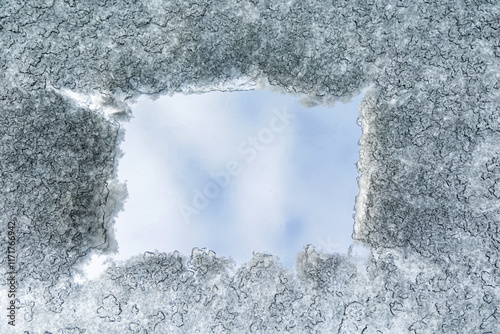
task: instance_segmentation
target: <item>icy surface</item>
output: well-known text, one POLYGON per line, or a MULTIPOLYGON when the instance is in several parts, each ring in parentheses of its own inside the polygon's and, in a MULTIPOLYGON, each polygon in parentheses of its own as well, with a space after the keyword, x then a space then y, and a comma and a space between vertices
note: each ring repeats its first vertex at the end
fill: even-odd
MULTIPOLYGON (((36 0, 27 2, 3 1, 0 10, 0 199, 1 239, 5 245, 7 221, 17 220, 18 248, 18 315, 15 329, 0 321, 1 333, 233 333, 499 333, 500 152, 499 53, 500 7, 496 1, 217 1, 174 1, 100 0, 91 2, 36 0), (295 275, 269 255, 257 254, 251 262, 239 268, 206 250, 194 249, 191 255, 147 253, 125 263, 112 264, 102 278, 76 286, 72 278, 92 253, 110 252, 116 248, 111 225, 127 194, 115 175, 121 137, 120 120, 128 117, 127 99, 149 94, 221 90, 250 89, 268 84, 287 92, 307 94, 309 106, 347 100, 369 88, 362 103, 363 131, 358 168, 361 174, 354 238, 371 248, 370 261, 364 263, 353 256, 321 254, 310 247, 298 255, 295 275)), ((1 277, 5 277, 6 257, 2 255, 1 277)), ((1 293, 0 305, 7 305, 7 293, 1 293)))

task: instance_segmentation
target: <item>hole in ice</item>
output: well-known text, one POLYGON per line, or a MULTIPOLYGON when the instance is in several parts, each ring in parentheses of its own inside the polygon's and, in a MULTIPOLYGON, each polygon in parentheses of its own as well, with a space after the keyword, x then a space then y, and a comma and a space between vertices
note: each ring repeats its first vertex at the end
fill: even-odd
POLYGON ((355 197, 358 193, 356 163, 358 159, 361 130, 357 122, 361 94, 347 104, 338 103, 332 108, 321 106, 307 109, 297 102, 301 98, 263 90, 166 96, 154 101, 144 96, 132 105, 133 117, 130 122, 124 124, 126 135, 121 147, 125 154, 119 163, 118 174, 120 181, 126 181, 129 195, 123 210, 116 219, 116 236, 120 252, 113 258, 124 259, 148 251, 170 252, 177 250, 189 256, 193 247, 205 247, 215 251, 219 256, 232 257, 240 266, 251 258, 253 251, 270 253, 279 256, 284 264, 293 269, 296 254, 308 243, 324 251, 345 253, 352 243, 353 220, 355 197))

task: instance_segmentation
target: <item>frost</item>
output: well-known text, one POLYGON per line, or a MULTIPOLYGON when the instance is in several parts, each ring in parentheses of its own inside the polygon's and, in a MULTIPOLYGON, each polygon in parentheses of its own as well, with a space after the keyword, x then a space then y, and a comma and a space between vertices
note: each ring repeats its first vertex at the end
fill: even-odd
MULTIPOLYGON (((496 1, 303 1, 131 1, 123 0, 83 2, 69 1, 4 1, 0 9, 0 217, 3 225, 17 220, 19 301, 17 328, 30 333, 338 333, 499 333, 500 213, 498 203, 500 178, 499 65, 498 39, 500 8, 496 1), (124 263, 111 265, 101 279, 77 285, 71 279, 91 254, 114 251, 113 217, 120 209, 127 192, 114 176, 122 135, 119 120, 128 115, 127 102, 143 94, 161 94, 254 88, 266 82, 289 94, 306 94, 308 106, 347 100, 369 87, 361 108, 363 129, 358 167, 361 174, 354 238, 371 248, 370 262, 359 264, 355 256, 323 254, 309 247, 297 255, 297 273, 292 273, 270 255, 260 254, 241 268, 207 250, 194 250, 191 255, 147 253, 124 263), (76 104, 58 91, 70 91, 82 98, 97 97, 97 110, 88 104, 76 104)), ((11 332, 4 318, 0 325, 1 333, 11 332)), ((4 278, 7 258, 2 256, 0 273, 4 278)), ((0 232, 3 246, 7 238, 5 227, 0 232)))

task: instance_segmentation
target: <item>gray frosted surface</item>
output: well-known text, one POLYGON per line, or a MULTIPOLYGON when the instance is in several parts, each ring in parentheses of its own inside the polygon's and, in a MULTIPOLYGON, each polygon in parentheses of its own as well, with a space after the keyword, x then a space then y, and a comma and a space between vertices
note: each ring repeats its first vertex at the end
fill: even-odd
MULTIPOLYGON (((3 1, 0 8, 0 217, 3 226, 16 219, 18 239, 18 314, 15 329, 0 321, 0 332, 38 334, 129 333, 500 333, 499 287, 500 199, 500 5, 495 1, 188 1, 94 1, 90 2, 37 0, 24 3, 3 1), (286 92, 307 94, 309 106, 350 99, 367 87, 361 110, 363 130, 358 167, 361 175, 353 237, 371 248, 370 260, 365 263, 350 255, 322 254, 310 247, 298 254, 296 273, 291 272, 270 255, 256 254, 253 260, 240 268, 206 250, 195 249, 191 255, 147 253, 123 263, 112 265, 100 279, 76 286, 72 279, 91 254, 111 252, 117 248, 113 235, 113 219, 127 195, 125 187, 117 182, 115 173, 123 133, 119 122, 129 116, 126 100, 144 94, 168 94, 220 90, 253 89, 266 81, 286 92), (77 104, 61 93, 67 89, 85 96, 96 94, 104 98, 98 109, 77 104), (122 111, 110 116, 103 113, 110 108, 122 111)), ((6 256, 2 256, 1 276, 6 277, 6 256)), ((6 243, 6 228, 2 227, 0 237, 6 243)))

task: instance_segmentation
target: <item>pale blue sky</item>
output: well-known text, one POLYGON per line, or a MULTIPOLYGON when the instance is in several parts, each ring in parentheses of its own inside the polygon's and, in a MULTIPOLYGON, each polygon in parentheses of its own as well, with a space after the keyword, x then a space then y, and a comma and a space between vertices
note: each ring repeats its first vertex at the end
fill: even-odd
POLYGON ((326 251, 345 253, 352 242, 353 214, 355 198, 358 192, 356 180, 357 174, 356 168, 361 130, 356 121, 361 95, 348 104, 339 103, 333 108, 322 107, 306 108, 298 104, 299 98, 263 90, 258 91, 216 92, 202 94, 166 96, 153 101, 143 96, 132 107, 134 119, 124 125, 127 133, 121 147, 126 155, 119 161, 118 177, 127 183, 129 198, 116 220, 116 233, 120 253, 114 258, 123 259, 150 250, 169 252, 176 250, 189 255, 193 247, 208 247, 221 256, 230 256, 240 265, 252 258, 252 251, 267 252, 279 256, 286 265, 293 267, 296 254, 308 243, 326 251))

